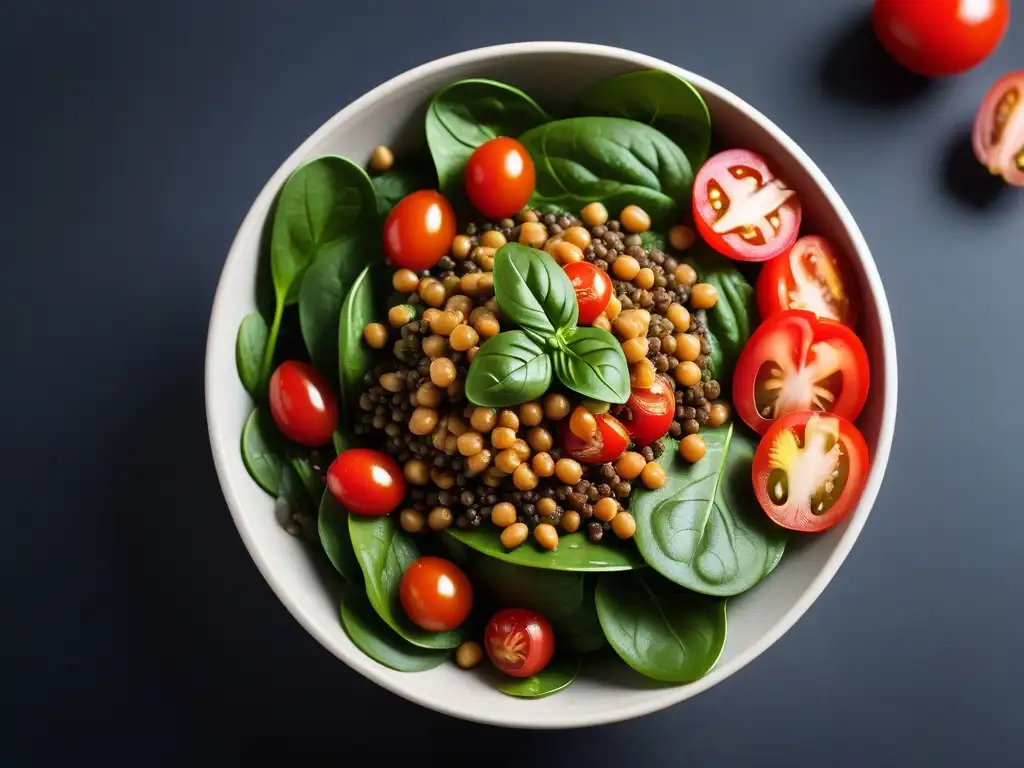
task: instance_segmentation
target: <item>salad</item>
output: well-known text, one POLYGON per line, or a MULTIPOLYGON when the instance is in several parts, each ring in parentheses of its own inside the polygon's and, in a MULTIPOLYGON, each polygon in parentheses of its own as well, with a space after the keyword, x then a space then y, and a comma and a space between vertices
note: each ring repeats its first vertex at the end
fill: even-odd
POLYGON ((507 84, 478 78, 452 83, 434 95, 424 120, 429 159, 377 147, 365 168, 340 156, 317 157, 296 169, 278 194, 260 284, 259 310, 243 319, 235 345, 239 377, 256 404, 241 433, 242 458, 254 481, 278 500, 279 519, 290 533, 308 538, 345 580, 339 620, 354 644, 377 662, 403 672, 423 671, 452 659, 465 670, 485 662, 498 689, 520 698, 545 696, 570 685, 588 659, 607 648, 643 676, 666 683, 691 683, 713 668, 725 644, 727 599, 753 588, 779 564, 790 538, 830 529, 855 507, 866 481, 869 451, 855 423, 869 391, 869 361, 856 332, 860 301, 843 252, 804 225, 799 195, 762 155, 734 146, 710 155, 713 139, 708 109, 694 87, 667 72, 639 70, 587 87, 568 114, 553 116, 525 93, 507 84))

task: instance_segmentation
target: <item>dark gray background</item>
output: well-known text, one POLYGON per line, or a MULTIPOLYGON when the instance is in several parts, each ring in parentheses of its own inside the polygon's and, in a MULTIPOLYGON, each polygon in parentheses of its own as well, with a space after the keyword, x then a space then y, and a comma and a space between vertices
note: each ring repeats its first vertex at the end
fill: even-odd
POLYGON ((970 159, 966 129, 987 86, 1006 70, 1024 67, 1024 18, 1017 18, 997 55, 971 74, 926 84, 886 64, 863 27, 867 3, 851 0, 561 2, 494 6, 460 0, 397 3, 176 0, 172 3, 12 1, 0 5, 0 100, 2 255, 4 523, 1 541, 5 713, 0 744, 6 765, 41 765, 49 758, 135 765, 380 760, 495 766, 579 764, 855 766, 1020 765, 1024 636, 1019 587, 1024 582, 1021 417, 1024 250, 1024 191, 993 186, 970 159), (403 702, 356 676, 303 632, 262 581, 232 526, 212 469, 203 413, 202 370, 207 317, 222 261, 250 201, 283 158, 319 124, 361 92, 412 66, 467 47, 527 39, 570 39, 626 46, 693 69, 734 90, 772 118, 810 153, 848 203, 874 252, 890 298, 898 339, 901 404, 892 461, 874 513, 852 555, 817 604, 784 638, 747 669, 696 700, 629 724, 571 733, 515 733, 458 723, 403 702))

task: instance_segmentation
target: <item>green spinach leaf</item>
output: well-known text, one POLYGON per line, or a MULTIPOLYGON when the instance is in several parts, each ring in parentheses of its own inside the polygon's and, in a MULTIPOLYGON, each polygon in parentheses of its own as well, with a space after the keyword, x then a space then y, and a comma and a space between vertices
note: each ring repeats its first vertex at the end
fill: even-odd
POLYGON ((465 394, 468 400, 475 405, 487 407, 507 407, 538 398, 548 390, 552 376, 551 359, 547 352, 524 332, 516 330, 501 333, 486 341, 480 348, 468 371, 465 386, 465 394))
POLYGON ((437 187, 437 180, 435 171, 429 165, 416 162, 411 162, 372 177, 372 182, 377 198, 378 213, 382 217, 386 217, 394 206, 403 198, 415 191, 426 189, 433 189, 437 187))
POLYGON ((313 468, 308 455, 298 453, 293 449, 286 451, 291 466, 307 495, 310 503, 315 506, 319 504, 325 487, 322 478, 313 468))
POLYGON ((555 658, 546 668, 532 677, 519 679, 506 676, 502 676, 496 684, 498 690, 508 695, 523 698, 541 698, 565 689, 577 678, 581 664, 581 658, 572 656, 561 656, 555 658))
POLYGON ((494 281, 495 297, 502 314, 543 343, 558 330, 576 326, 578 321, 578 306, 574 288, 569 278, 549 254, 517 243, 509 243, 498 249, 494 257, 494 281))
POLYGON ((645 562, 632 542, 609 541, 607 537, 599 545, 589 541, 582 532, 560 536, 557 548, 553 551, 543 550, 528 542, 513 550, 507 550, 501 542, 498 528, 491 526, 487 528, 448 529, 444 535, 452 536, 478 552, 513 565, 560 571, 579 571, 588 572, 629 570, 646 566, 645 562))
POLYGON ((363 342, 363 330, 368 323, 380 321, 387 316, 382 297, 388 295, 385 286, 387 280, 383 268, 377 265, 372 265, 365 268, 356 279, 346 297, 341 309, 337 332, 339 376, 343 407, 342 411, 355 415, 359 396, 365 387, 364 378, 372 368, 375 359, 373 350, 363 342))
POLYGON ((252 398, 257 401, 261 400, 265 392, 267 382, 262 379, 262 363, 266 348, 269 329, 265 320, 259 312, 253 312, 246 316, 240 324, 236 341, 236 365, 241 382, 252 398))
POLYGON ((362 572, 354 551, 349 530, 349 513, 339 504, 334 496, 328 489, 322 493, 318 516, 318 532, 322 547, 334 567, 347 581, 359 584, 363 581, 362 572))
POLYGON ((280 490, 280 482, 284 469, 288 464, 283 452, 282 441, 268 411, 257 407, 250 414, 243 427, 241 438, 241 451, 244 464, 250 476, 265 491, 276 498, 280 490))
POLYGON ((580 327, 571 333, 566 341, 552 353, 555 372, 562 383, 587 398, 610 403, 625 403, 630 395, 629 369, 620 343, 607 330, 591 327, 580 327))

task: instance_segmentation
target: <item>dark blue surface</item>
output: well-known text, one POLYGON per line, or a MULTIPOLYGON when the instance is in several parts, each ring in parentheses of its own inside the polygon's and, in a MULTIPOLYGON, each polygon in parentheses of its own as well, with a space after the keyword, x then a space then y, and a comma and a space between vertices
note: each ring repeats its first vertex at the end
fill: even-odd
POLYGON ((1 544, 5 710, 0 743, 6 765, 39 765, 54 759, 154 766, 323 761, 382 759, 483 766, 612 765, 960 766, 1020 764, 1024 676, 1022 439, 1024 191, 995 189, 969 159, 964 133, 987 86, 1006 70, 1024 67, 1024 18, 1017 18, 998 54, 977 70, 946 82, 925 84, 888 66, 864 35, 865 3, 850 0, 717 3, 589 0, 485 10, 479 3, 215 2, 37 2, 0 6, 3 263, 5 524, 1 544), (900 413, 892 462, 874 513, 852 555, 817 604, 782 640, 747 669, 698 699, 633 723, 574 733, 505 733, 441 718, 380 691, 338 662, 291 619, 253 567, 230 521, 211 465, 203 412, 202 371, 207 316, 221 264, 241 218, 267 177, 305 136, 352 98, 409 67, 457 50, 516 39, 571 39, 627 46, 698 71, 732 89, 771 117, 809 152, 844 197, 873 249, 892 304, 900 362, 900 413))

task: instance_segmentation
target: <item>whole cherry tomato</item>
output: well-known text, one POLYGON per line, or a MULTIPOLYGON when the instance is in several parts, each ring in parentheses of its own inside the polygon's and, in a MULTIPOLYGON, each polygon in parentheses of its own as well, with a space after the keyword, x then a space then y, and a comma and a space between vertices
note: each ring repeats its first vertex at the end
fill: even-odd
POLYGON ((654 383, 648 390, 633 386, 627 405, 627 411, 621 422, 636 445, 645 446, 664 436, 667 432, 675 414, 676 404, 674 386, 671 379, 663 374, 658 374, 654 383))
POLYGON ((330 441, 337 423, 338 413, 337 400, 329 383, 312 365, 297 361, 285 361, 277 368, 270 379, 269 390, 269 400, 272 417, 282 433, 292 441, 308 447, 318 447, 330 441))
POLYGON ((406 570, 400 582, 399 597, 405 613, 414 624, 428 631, 437 632, 452 630, 462 624, 469 614, 473 603, 473 593, 471 584, 467 576, 457 565, 445 559, 431 556, 424 556, 413 562, 406 570))
POLYGON ((485 630, 484 643, 488 655, 493 664, 503 673, 518 678, 530 677, 542 671, 551 661, 555 648, 554 632, 546 619, 535 611, 516 608, 507 608, 498 612, 490 619, 485 630))
POLYGON ((456 233, 456 217, 450 204, 444 196, 433 190, 420 190, 407 195, 394 206, 385 221, 383 242, 387 256, 395 266, 415 270, 424 270, 433 267, 439 259, 449 252, 456 233))
POLYGON ((1001 176, 1008 184, 1024 187, 1024 69, 1009 74, 1000 79, 988 92, 976 116, 973 131, 973 142, 974 152, 979 161, 987 167, 992 174, 1001 176))
POLYGON ((579 309, 579 325, 590 325, 605 311, 613 294, 613 287, 611 279, 605 271, 586 261, 568 263, 563 268, 574 288, 579 309))
POLYGON ((402 470, 391 457, 380 451, 363 448, 354 448, 341 452, 330 465, 327 475, 327 486, 338 502, 352 513, 365 516, 382 516, 390 513, 400 505, 405 495, 405 482, 402 470))
POLYGON ((532 159, 523 145, 514 139, 506 137, 499 137, 483 143, 474 151, 467 163, 464 176, 465 187, 469 200, 480 213, 492 219, 511 217, 518 213, 527 203, 533 193, 535 184, 535 167, 532 159))
POLYGON ((594 464, 612 462, 624 453, 630 441, 629 433, 619 420, 607 413, 598 413, 593 415, 597 423, 597 431, 590 439, 582 439, 568 430, 568 419, 560 420, 558 429, 562 446, 566 455, 580 462, 594 464))

